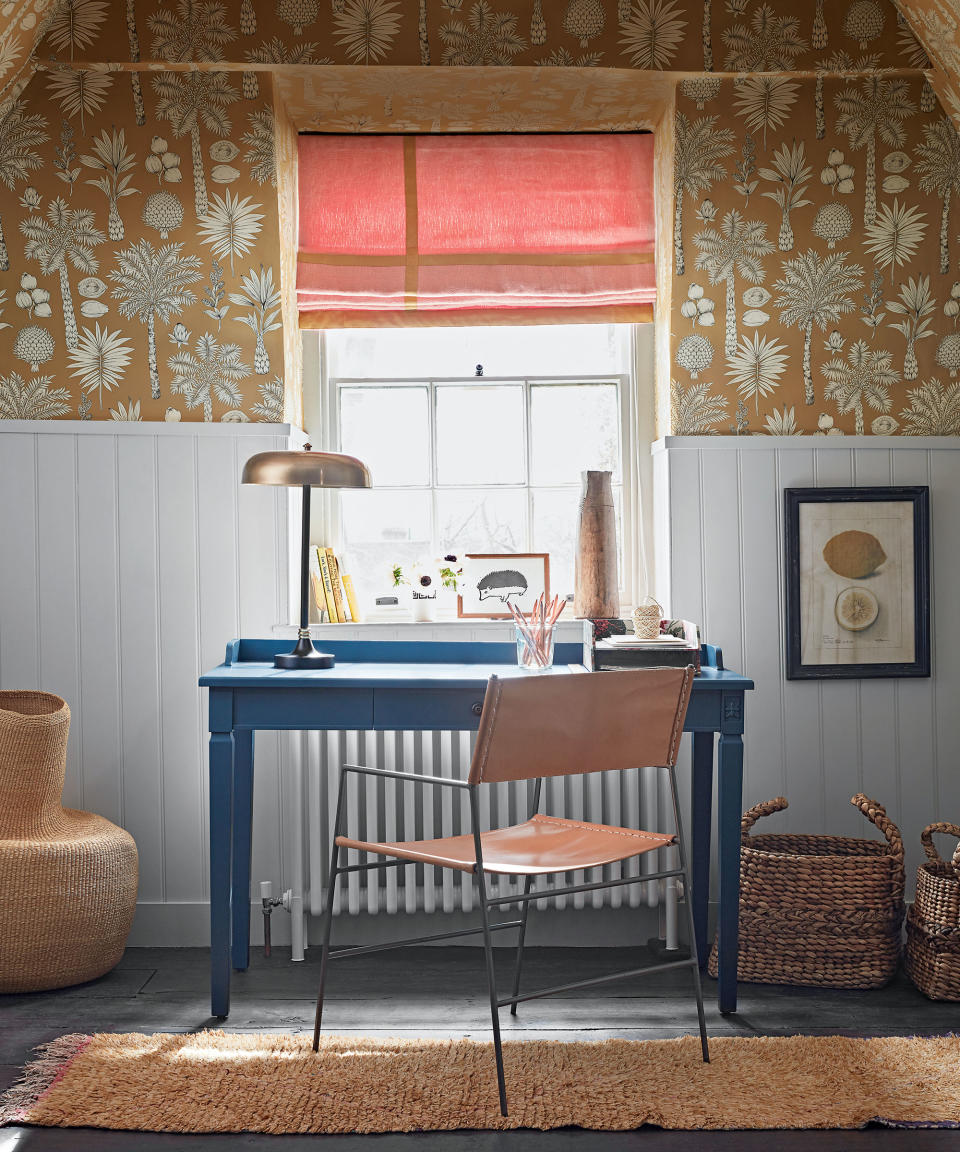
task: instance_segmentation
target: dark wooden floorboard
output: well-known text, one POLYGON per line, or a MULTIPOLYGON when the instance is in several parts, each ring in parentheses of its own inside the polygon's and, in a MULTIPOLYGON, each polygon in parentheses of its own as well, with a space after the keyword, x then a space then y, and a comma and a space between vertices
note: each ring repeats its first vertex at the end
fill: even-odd
MULTIPOLYGON (((504 1133, 468 1132, 373 1136, 200 1136, 18 1128, 0 1130, 0 1152, 191 1152, 233 1149, 268 1150, 324 1148, 334 1152, 504 1152, 689 1152, 694 1149, 716 1152, 926 1152, 960 1148, 960 1133, 928 1131, 666 1133, 652 1128, 632 1133, 600 1133, 575 1130, 504 1133)), ((102 979, 74 988, 45 993, 0 997, 0 1089, 12 1083, 33 1047, 65 1033, 103 1031, 184 1032, 222 1025, 208 1016, 208 952, 204 949, 129 949, 118 967, 102 979)), ((393 1035, 489 1037, 481 960, 477 948, 412 948, 334 964, 324 1022, 330 1031, 393 1035)), ((960 1005, 929 1002, 902 976, 887 988, 871 992, 742 985, 738 1013, 723 1018, 715 1009, 715 982, 706 980, 708 1026, 712 1035, 904 1035, 960 1032, 960 1005)), ((611 1036, 650 1039, 686 1034, 696 1027, 689 972, 680 971, 588 989, 522 1005, 516 1021, 504 1014, 504 1039, 603 1039, 611 1036)), ((319 953, 312 949, 303 963, 290 964, 287 950, 277 949, 269 961, 256 949, 248 972, 234 974, 232 1013, 225 1027, 236 1032, 310 1032, 312 1025, 319 953)), ((581 949, 531 948, 523 985, 531 988, 591 977, 650 961, 644 949, 581 949)), ((512 952, 498 949, 498 974, 503 988, 510 979, 512 952)))

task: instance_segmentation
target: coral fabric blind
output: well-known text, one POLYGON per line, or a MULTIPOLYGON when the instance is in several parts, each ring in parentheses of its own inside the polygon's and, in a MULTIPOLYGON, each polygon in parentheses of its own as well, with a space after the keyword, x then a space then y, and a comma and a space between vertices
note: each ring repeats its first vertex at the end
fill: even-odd
POLYGON ((650 320, 655 293, 653 137, 647 134, 598 135, 366 136, 302 135, 299 139, 299 246, 297 283, 301 327, 562 322, 624 322, 650 320))

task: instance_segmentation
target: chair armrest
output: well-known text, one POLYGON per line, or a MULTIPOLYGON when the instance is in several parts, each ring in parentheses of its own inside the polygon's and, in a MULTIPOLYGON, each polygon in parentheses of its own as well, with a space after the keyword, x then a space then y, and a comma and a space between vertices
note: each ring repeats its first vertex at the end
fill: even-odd
POLYGON ((424 783, 464 789, 468 789, 472 786, 466 781, 440 777, 419 773, 396 771, 349 764, 343 764, 342 771, 410 781, 417 783, 424 783))

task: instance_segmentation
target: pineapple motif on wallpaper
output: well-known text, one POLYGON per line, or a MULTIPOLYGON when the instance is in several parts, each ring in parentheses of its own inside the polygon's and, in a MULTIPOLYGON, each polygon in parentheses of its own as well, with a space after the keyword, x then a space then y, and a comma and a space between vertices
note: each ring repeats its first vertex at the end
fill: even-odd
MULTIPOLYGON (((926 78, 886 74, 888 68, 924 69, 930 62, 891 0, 791 3, 785 0, 253 0, 61 0, 44 25, 40 70, 26 92, 14 92, 0 121, 0 329, 10 367, 0 379, 0 417, 27 412, 52 418, 280 420, 283 412, 284 347, 279 278, 277 177, 271 77, 257 65, 361 65, 369 69, 368 93, 357 97, 305 79, 302 96, 341 131, 443 130, 477 110, 516 128, 534 129, 544 109, 536 100, 533 66, 681 71, 675 130, 673 285, 674 431, 698 434, 917 434, 960 429, 960 214, 960 145, 951 115, 960 113, 937 70, 932 75, 947 102, 941 111, 926 78), (453 99, 424 95, 417 76, 377 75, 377 65, 521 67, 516 80, 472 88, 453 99), (149 70, 126 76, 95 64, 141 60, 149 70), (164 71, 164 62, 202 66, 164 71)), ((935 20, 946 0, 902 0, 941 56, 960 67, 960 47, 935 20)), ((592 90, 580 74, 551 115, 594 114, 592 90)), ((626 115, 610 106, 607 126, 616 131, 645 123, 642 108, 626 115)))
MULTIPOLYGON (((220 72, 158 72, 133 86, 133 101, 112 88, 120 78, 88 70, 63 68, 38 77, 0 120, 0 183, 12 194, 0 216, 0 283, 7 278, 20 323, 1 323, 15 370, 0 378, 0 418, 33 418, 281 420, 283 404, 276 380, 256 384, 282 364, 275 239, 267 251, 264 235, 277 237, 276 198, 256 195, 276 182, 271 106, 244 103, 233 74, 220 72), (187 145, 188 190, 185 194, 179 141, 187 145), (175 349, 171 356, 160 352, 166 330, 175 349)), ((146 31, 153 55, 169 60, 220 60, 238 33, 226 18, 225 5, 179 0, 175 8, 137 14, 131 0, 125 6, 131 58, 139 55, 139 32, 146 31)), ((94 49, 110 7, 108 0, 67 0, 47 29, 47 43, 70 59, 94 49)), ((245 0, 240 22, 247 35, 256 33, 256 12, 245 0)))
MULTIPOLYGON (((733 115, 706 115, 711 94, 693 84, 679 87, 676 117, 676 203, 673 428, 681 434, 955 434, 960 418, 960 283, 953 245, 960 227, 960 135, 940 109, 921 109, 924 79, 866 75, 784 79, 792 88, 789 115, 773 121, 774 97, 745 114, 744 81, 723 80, 721 94, 733 115), (720 297, 702 314, 700 302, 715 286, 720 297)), ((858 47, 869 46, 884 31, 874 3, 850 5, 840 26, 858 47)))

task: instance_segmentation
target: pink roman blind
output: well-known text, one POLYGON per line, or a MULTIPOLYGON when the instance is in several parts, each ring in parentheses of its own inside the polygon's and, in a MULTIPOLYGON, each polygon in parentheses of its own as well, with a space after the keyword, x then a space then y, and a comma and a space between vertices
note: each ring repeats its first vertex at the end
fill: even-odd
POLYGON ((358 136, 302 135, 299 139, 299 247, 297 284, 301 327, 562 322, 630 322, 650 319, 655 296, 653 138, 649 133, 597 135, 358 136))

